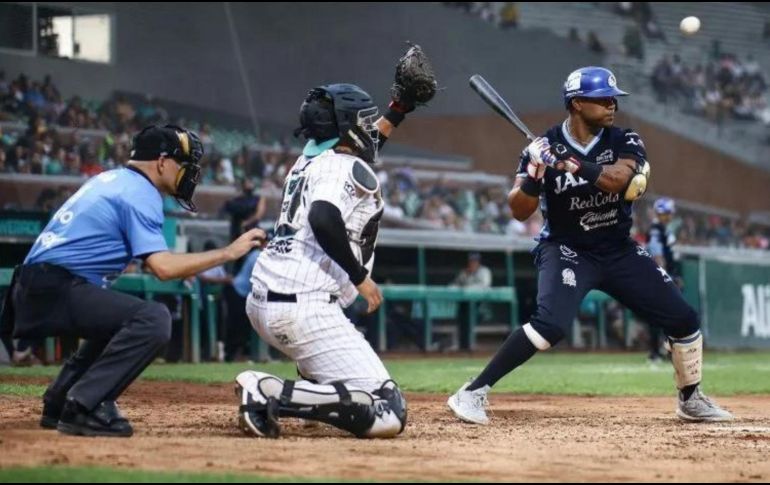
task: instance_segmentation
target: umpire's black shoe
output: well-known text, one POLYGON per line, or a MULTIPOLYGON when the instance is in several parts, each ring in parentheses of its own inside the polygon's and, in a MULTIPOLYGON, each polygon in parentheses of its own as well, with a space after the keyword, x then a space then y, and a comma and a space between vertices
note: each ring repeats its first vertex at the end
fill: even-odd
POLYGON ((133 433, 133 429, 128 420, 122 416, 114 401, 105 401, 101 403, 93 410, 89 412, 74 399, 68 399, 65 404, 57 427, 58 431, 65 434, 87 436, 120 437, 130 437, 133 433))
POLYGON ((43 409, 40 424, 41 427, 47 429, 56 429, 62 413, 64 405, 64 401, 43 401, 43 409))

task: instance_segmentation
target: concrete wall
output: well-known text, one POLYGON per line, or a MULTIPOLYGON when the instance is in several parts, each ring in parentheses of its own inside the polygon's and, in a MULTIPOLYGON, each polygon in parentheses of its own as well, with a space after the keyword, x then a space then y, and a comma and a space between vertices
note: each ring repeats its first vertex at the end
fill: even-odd
MULTIPOLYGON (((472 73, 483 73, 519 110, 532 111, 558 107, 559 100, 550 95, 558 91, 567 73, 575 67, 600 62, 596 56, 543 31, 499 31, 487 23, 436 3, 394 4, 339 3, 231 4, 232 13, 258 117, 295 124, 300 102, 309 89, 318 84, 343 81, 359 83, 383 106, 388 101, 388 88, 392 82, 395 62, 404 50, 406 39, 421 44, 434 61, 442 90, 424 115, 479 114, 486 108, 466 85, 472 73)), ((151 93, 159 97, 241 115, 248 115, 248 106, 233 48, 224 3, 104 3, 84 5, 87 9, 115 13, 114 63, 108 66, 62 60, 0 54, 0 65, 12 75, 23 71, 36 78, 51 73, 65 94, 79 94, 101 99, 114 90, 151 93)))

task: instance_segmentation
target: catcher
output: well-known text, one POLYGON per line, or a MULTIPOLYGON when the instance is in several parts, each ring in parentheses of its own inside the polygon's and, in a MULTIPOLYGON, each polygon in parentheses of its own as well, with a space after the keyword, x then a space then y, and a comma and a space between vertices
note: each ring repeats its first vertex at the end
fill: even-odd
POLYGON ((258 335, 296 361, 301 380, 286 380, 258 371, 245 371, 236 376, 240 426, 245 433, 261 437, 276 437, 280 434, 279 418, 291 417, 327 423, 361 437, 393 437, 403 432, 408 414, 404 397, 372 348, 341 311, 360 295, 368 302, 369 313, 375 311, 382 302, 382 294, 371 276, 378 226, 385 207, 378 179, 371 167, 388 136, 415 107, 432 99, 437 88, 430 64, 419 46, 412 46, 399 61, 388 112, 381 118, 369 94, 352 84, 329 84, 312 89, 301 106, 299 133, 309 141, 286 178, 281 212, 275 226, 275 237, 258 259, 251 278, 252 290, 247 300, 247 313, 258 335))

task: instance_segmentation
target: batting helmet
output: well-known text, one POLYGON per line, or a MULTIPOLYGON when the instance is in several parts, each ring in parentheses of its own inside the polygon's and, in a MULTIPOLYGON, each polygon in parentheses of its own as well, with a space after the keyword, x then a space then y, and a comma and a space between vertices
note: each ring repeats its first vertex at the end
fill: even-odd
POLYGON ((615 76, 610 70, 600 67, 591 66, 574 70, 568 77, 564 84, 563 91, 563 95, 565 107, 569 107, 570 100, 577 97, 599 98, 606 97, 626 96, 629 93, 623 91, 618 88, 615 76))
POLYGON ((664 197, 657 199, 654 203, 654 210, 656 214, 673 214, 675 211, 675 204, 673 199, 664 197))
POLYGON ((357 127, 364 131, 377 143, 377 130, 373 126, 377 116, 378 110, 372 99, 367 93, 357 86, 352 84, 331 84, 317 87, 311 90, 302 105, 300 111, 300 127, 295 131, 295 135, 302 134, 315 147, 331 148, 352 130, 357 127))

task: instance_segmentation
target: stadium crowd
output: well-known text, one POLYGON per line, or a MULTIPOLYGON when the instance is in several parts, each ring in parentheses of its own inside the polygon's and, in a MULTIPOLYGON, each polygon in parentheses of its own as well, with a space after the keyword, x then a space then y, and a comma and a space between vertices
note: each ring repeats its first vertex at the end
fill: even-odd
MULTIPOLYGON (((213 128, 207 124, 175 119, 155 100, 148 98, 142 103, 131 103, 124 97, 117 95, 104 102, 85 101, 77 96, 65 101, 49 76, 42 81, 33 81, 23 75, 9 81, 0 71, 0 119, 25 126, 19 130, 0 130, 0 173, 90 176, 123 165, 127 161, 132 133, 148 123, 181 123, 197 129, 206 147, 202 179, 204 184, 239 187, 247 178, 265 193, 278 193, 288 170, 296 157, 296 143, 289 137, 275 138, 271 144, 244 146, 232 153, 225 154, 218 150, 213 128)), ((539 211, 524 223, 512 219, 505 199, 512 180, 498 184, 450 181, 445 177, 417 177, 412 168, 381 166, 378 173, 387 203, 385 224, 395 225, 407 221, 414 227, 531 237, 535 237, 543 225, 539 211)), ((711 215, 706 211, 683 211, 675 221, 679 241, 694 245, 742 247, 768 249, 768 230, 740 220, 711 215)), ((664 60, 666 75, 659 76, 666 96, 682 96, 692 91, 691 72, 675 58, 664 60)), ((764 85, 764 81, 752 62, 736 66, 732 61, 719 64, 721 70, 728 69, 737 86, 754 86, 747 93, 764 85)), ((55 210, 72 192, 65 186, 53 186, 40 193, 35 209, 55 210)), ((648 201, 637 204, 637 234, 644 234, 653 217, 648 201)), ((716 74, 716 79, 728 79, 727 73, 716 74)), ((272 220, 275 215, 268 212, 264 220, 272 220)))
POLYGON ((717 45, 711 59, 704 63, 692 64, 682 60, 678 55, 664 56, 655 66, 651 76, 651 84, 659 102, 677 105, 686 112, 703 116, 712 121, 720 123, 727 119, 754 120, 770 123, 770 108, 767 101, 767 83, 759 64, 750 54, 742 60, 733 54, 719 53, 717 45))

